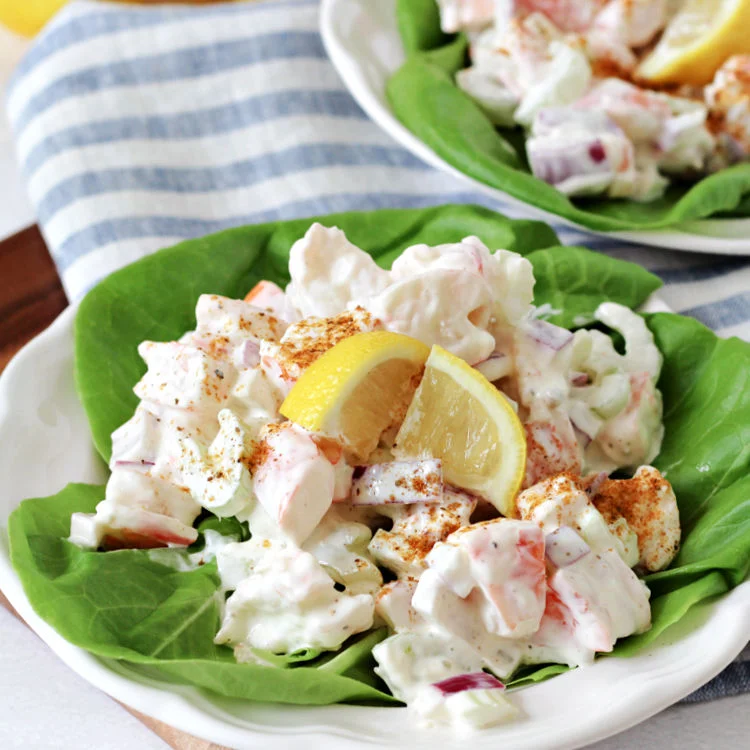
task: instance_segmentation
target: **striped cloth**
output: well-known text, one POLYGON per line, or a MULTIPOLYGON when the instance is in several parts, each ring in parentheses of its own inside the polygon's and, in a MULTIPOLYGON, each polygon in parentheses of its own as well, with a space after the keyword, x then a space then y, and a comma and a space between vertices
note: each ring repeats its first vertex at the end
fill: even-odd
MULTIPOLYGON (((75 301, 109 272, 161 247, 235 225, 350 210, 426 206, 449 202, 484 204, 514 217, 522 214, 425 165, 394 142, 371 123, 344 88, 327 58, 317 28, 318 0, 289 0, 192 8, 173 6, 129 7, 84 1, 69 5, 37 40, 11 81, 8 108, 30 197, 69 298, 75 301)), ((737 335, 750 340, 750 262, 738 259, 661 251, 628 245, 556 226, 563 242, 583 244, 648 267, 665 281, 663 296, 673 309, 697 317, 722 335, 737 335)), ((750 690, 750 662, 740 662, 690 698, 700 700, 750 690)))

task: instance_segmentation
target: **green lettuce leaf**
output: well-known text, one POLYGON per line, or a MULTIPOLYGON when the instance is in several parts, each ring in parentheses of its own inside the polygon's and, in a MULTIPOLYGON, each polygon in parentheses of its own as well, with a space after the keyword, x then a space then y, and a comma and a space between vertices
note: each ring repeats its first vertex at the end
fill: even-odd
POLYGON ((705 178, 691 186, 674 184, 661 199, 650 203, 605 199, 569 199, 553 187, 531 174, 526 161, 520 130, 497 129, 470 97, 454 84, 453 75, 468 64, 464 35, 450 37, 440 32, 438 7, 435 0, 398 0, 397 13, 399 28, 408 58, 387 84, 387 96, 397 118, 440 157, 463 173, 525 202, 593 229, 604 231, 664 228, 683 222, 720 214, 747 216, 750 209, 750 164, 737 165, 705 178))
MULTIPOLYGON (((160 564, 138 549, 99 553, 81 550, 66 541, 72 511, 91 512, 104 493, 103 488, 72 484, 54 497, 24 501, 8 522, 12 559, 34 610, 69 641, 100 656, 123 660, 163 679, 189 683, 232 697, 298 703, 393 701, 372 671, 371 647, 385 635, 381 629, 351 642, 337 654, 298 653, 287 657, 266 656, 275 667, 235 663, 229 649, 212 644, 219 620, 216 571, 213 563, 188 573, 160 564)), ((657 463, 675 487, 684 528, 682 552, 671 568, 646 579, 652 591, 653 629, 619 644, 614 653, 626 655, 641 649, 678 621, 694 605, 734 587, 749 574, 750 555, 750 345, 736 339, 722 340, 696 321, 667 313, 645 316, 665 360, 660 386, 664 395, 666 438, 657 463)), ((143 371, 135 346, 145 338, 172 340, 194 326, 194 307, 199 293, 210 292, 240 297, 262 277, 284 285, 289 248, 314 218, 231 230, 161 251, 110 276, 86 297, 76 320, 76 374, 79 391, 101 454, 109 457, 111 431, 130 417, 137 402, 131 390, 143 371)), ((322 218, 324 225, 337 225, 387 268, 405 246, 418 242, 438 244, 477 234, 492 250, 503 246, 526 253, 536 272, 536 304, 547 303, 558 311, 553 319, 566 326, 580 326, 606 298, 637 308, 660 283, 640 267, 581 248, 560 248, 552 230, 536 222, 515 222, 473 206, 446 206, 433 209, 344 214, 322 218)), ((560 666, 524 669, 511 684, 525 685, 560 673, 560 666)), ((244 536, 244 528, 208 519, 199 526, 244 536)))
POLYGON ((95 447, 106 461, 110 460, 110 434, 131 416, 138 402, 131 389, 146 369, 136 350, 142 340, 173 340, 195 326, 194 307, 202 292, 242 298, 260 279, 270 279, 283 286, 288 282, 287 262, 290 247, 316 221, 342 228, 353 243, 367 250, 381 266, 388 267, 406 246, 419 243, 435 244, 458 241, 469 235, 476 235, 492 249, 504 248, 528 255, 537 273, 536 302, 561 307, 561 295, 567 297, 566 309, 576 316, 590 317, 597 305, 607 298, 633 307, 641 304, 660 283, 658 278, 635 266, 584 249, 560 248, 557 236, 547 225, 536 221, 507 219, 485 208, 468 205, 451 205, 432 208, 348 213, 242 227, 185 242, 145 258, 111 275, 85 296, 77 316, 75 366, 77 388, 90 422, 95 447), (588 290, 581 281, 589 275, 608 280, 605 286, 588 290), (538 250, 553 248, 554 260, 538 250), (550 284, 553 266, 560 278, 550 284))
POLYGON ((224 696, 253 700, 308 704, 360 701, 396 702, 381 688, 370 668, 371 648, 386 636, 385 629, 376 630, 352 642, 334 657, 307 661, 308 654, 284 656, 263 655, 275 666, 236 663, 231 649, 212 643, 220 622, 218 576, 214 563, 183 573, 151 560, 147 550, 124 550, 102 553, 83 550, 67 541, 71 512, 92 512, 105 493, 102 486, 70 484, 55 496, 25 501, 11 514, 8 527, 11 559, 35 611, 70 642, 99 656, 150 667, 149 673, 205 688, 224 696), (370 672, 370 680, 362 680, 363 667, 370 672))
POLYGON ((553 323, 565 327, 580 327, 592 323, 594 310, 605 300, 614 301, 633 309, 638 308, 650 294, 661 286, 661 280, 641 267, 578 247, 570 246, 558 246, 533 251, 526 256, 532 264, 536 280, 534 291, 536 304, 549 304, 556 313, 546 319, 553 323))

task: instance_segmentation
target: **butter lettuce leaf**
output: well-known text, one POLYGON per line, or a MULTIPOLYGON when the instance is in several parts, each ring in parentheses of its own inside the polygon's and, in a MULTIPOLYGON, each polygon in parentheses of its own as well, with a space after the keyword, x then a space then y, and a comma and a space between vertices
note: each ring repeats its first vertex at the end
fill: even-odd
MULTIPOLYGON (((24 501, 12 514, 8 525, 12 560, 34 609, 67 640, 101 657, 121 660, 168 681, 192 684, 229 697, 293 703, 394 702, 373 671, 372 646, 386 635, 383 629, 352 640, 339 653, 322 655, 312 652, 268 659, 274 666, 235 663, 231 650, 212 643, 219 621, 218 577, 213 563, 187 573, 156 562, 146 551, 130 550, 102 553, 82 550, 67 542, 71 512, 92 512, 105 488, 74 484, 52 497, 24 501)), ((750 344, 735 339, 721 340, 699 322, 670 313, 645 316, 665 360, 659 385, 664 395, 666 439, 656 463, 675 487, 684 530, 681 553, 669 570, 647 577, 652 593, 653 629, 617 645, 615 655, 637 652, 683 618, 691 607, 742 582, 750 569, 750 344)), ((315 218, 239 228, 163 250, 111 275, 91 292, 82 303, 76 321, 76 381, 99 451, 108 458, 111 432, 130 417, 137 401, 131 390, 144 370, 135 348, 143 339, 172 340, 194 326, 194 306, 201 292, 241 297, 261 278, 286 284, 289 249, 315 218)), ((548 303, 555 311, 554 321, 572 327, 591 319, 594 310, 606 298, 636 308, 658 287, 658 279, 637 266, 581 248, 560 248, 554 232, 539 222, 511 221, 481 207, 445 206, 432 209, 343 214, 319 218, 323 224, 342 227, 354 243, 368 250, 386 268, 407 245, 419 242, 438 244, 477 234, 492 250, 503 247, 525 253, 536 270, 536 304, 548 303)), ((525 685, 557 674, 559 666, 524 670, 512 684, 525 685)))
POLYGON ((215 562, 185 573, 152 561, 147 550, 122 550, 103 553, 80 549, 67 541, 71 512, 92 512, 104 495, 104 487, 72 483, 55 496, 24 501, 10 516, 8 528, 11 558, 34 610, 70 642, 98 656, 149 668, 149 674, 205 688, 224 696, 252 700, 304 704, 362 701, 396 702, 381 686, 371 669, 371 648, 387 635, 382 628, 350 641, 333 659, 320 657, 315 653, 267 657, 273 666, 237 663, 230 648, 213 644, 219 626, 221 596, 215 562), (369 670, 369 680, 361 679, 363 669, 369 670))

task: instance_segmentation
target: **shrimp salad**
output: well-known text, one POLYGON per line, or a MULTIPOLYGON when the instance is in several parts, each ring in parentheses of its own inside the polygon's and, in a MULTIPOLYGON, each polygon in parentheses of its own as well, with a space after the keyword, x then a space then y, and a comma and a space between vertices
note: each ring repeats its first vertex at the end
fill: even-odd
POLYGON ((109 481, 94 514, 73 514, 69 540, 87 549, 142 548, 156 559, 189 568, 215 560, 222 585, 222 619, 214 642, 231 646, 238 661, 270 665, 268 654, 338 650, 351 637, 385 625, 390 634, 373 648, 377 674, 422 724, 449 724, 460 730, 485 727, 512 718, 518 711, 503 685, 521 666, 554 663, 584 668, 621 638, 650 629, 649 590, 638 575, 668 567, 680 543, 680 519, 671 485, 650 462, 658 455, 663 435, 661 395, 656 385, 663 360, 643 319, 626 307, 606 302, 595 311, 598 327, 571 332, 544 320, 545 310, 532 305, 534 280, 530 261, 508 250, 491 251, 476 237, 434 247, 414 245, 385 270, 337 229, 315 224, 291 247, 287 290, 263 280, 242 301, 204 293, 196 304, 196 329, 171 342, 143 341, 138 350, 148 369, 134 390, 141 401, 132 418, 113 433, 109 481), (281 416, 279 406, 304 372, 324 353, 346 338, 384 329, 443 347, 472 366, 510 400, 526 432, 527 462, 522 488, 505 518, 483 497, 444 481, 439 457, 393 455, 394 429, 383 431, 370 455, 353 460, 332 437, 313 433, 281 416), (248 524, 248 540, 207 531, 202 552, 189 550, 198 537, 196 522, 208 514, 248 524), (603 328, 618 332, 625 349, 619 352, 603 328))
POLYGON ((526 154, 533 174, 569 196, 602 196, 648 202, 659 198, 673 179, 695 179, 748 159, 750 155, 750 55, 733 55, 721 66, 708 86, 673 86, 669 92, 651 89, 636 75, 639 56, 653 44, 682 3, 661 0, 438 0, 444 32, 466 31, 470 40, 471 66, 457 73, 456 82, 498 127, 522 126, 526 132, 526 154))

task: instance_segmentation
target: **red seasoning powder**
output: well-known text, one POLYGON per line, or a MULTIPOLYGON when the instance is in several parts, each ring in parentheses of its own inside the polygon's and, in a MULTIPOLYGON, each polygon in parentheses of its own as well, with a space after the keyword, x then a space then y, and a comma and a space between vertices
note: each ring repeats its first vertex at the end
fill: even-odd
POLYGON ((292 379, 296 377, 295 368, 298 372, 308 367, 326 352, 339 342, 356 334, 380 327, 380 322, 360 306, 353 310, 328 318, 307 318, 294 325, 294 336, 280 343, 276 358, 285 378, 292 379))

